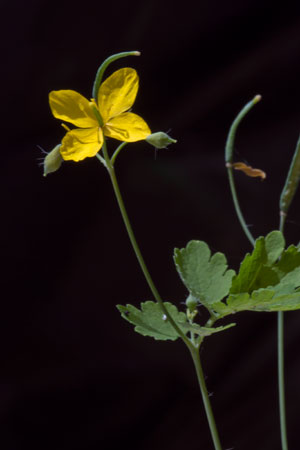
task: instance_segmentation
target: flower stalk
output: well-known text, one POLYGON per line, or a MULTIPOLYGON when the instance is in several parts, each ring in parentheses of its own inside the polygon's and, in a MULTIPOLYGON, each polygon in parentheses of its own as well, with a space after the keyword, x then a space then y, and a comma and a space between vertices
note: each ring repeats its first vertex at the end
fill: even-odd
MULTIPOLYGON (((282 450, 288 450, 287 430, 286 421, 285 383, 284 378, 284 312, 278 312, 277 320, 277 324, 278 332, 277 330, 278 348, 278 380, 279 400, 280 422, 280 426, 282 450)), ((289 208, 294 197, 299 184, 300 176, 300 138, 299 136, 294 154, 280 198, 279 208, 280 210, 280 222, 279 228, 282 234, 289 208)))
POLYGON ((118 204, 123 220, 125 226, 131 243, 140 266, 143 273, 151 291, 155 299, 159 304, 163 312, 167 317, 169 321, 175 330, 188 347, 189 349, 192 345, 190 341, 181 330, 176 323, 166 308, 154 283, 145 262, 137 242, 129 219, 122 196, 119 187, 114 167, 109 157, 108 153, 105 138, 104 140, 102 149, 107 168, 118 204))
POLYGON ((261 95, 256 95, 251 101, 247 103, 237 116, 233 122, 230 128, 225 147, 225 163, 227 170, 232 197, 235 209, 241 226, 248 239, 253 246, 255 242, 255 240, 247 225, 242 212, 240 206, 236 190, 234 178, 233 173, 233 157, 235 138, 238 127, 243 119, 256 103, 258 103, 261 99, 261 95))
MULTIPOLYGON (((120 190, 112 161, 109 157, 106 145, 105 138, 102 149, 102 150, 107 168, 123 220, 125 226, 131 243, 142 271, 155 299, 160 306, 162 311, 166 316, 170 323, 186 345, 189 350, 193 360, 198 381, 206 414, 215 450, 222 450, 221 444, 216 425, 213 412, 206 385, 202 367, 199 354, 199 345, 196 345, 183 333, 166 308, 148 270, 141 252, 136 240, 123 200, 120 190)), ((98 153, 97 158, 102 162, 98 153)))

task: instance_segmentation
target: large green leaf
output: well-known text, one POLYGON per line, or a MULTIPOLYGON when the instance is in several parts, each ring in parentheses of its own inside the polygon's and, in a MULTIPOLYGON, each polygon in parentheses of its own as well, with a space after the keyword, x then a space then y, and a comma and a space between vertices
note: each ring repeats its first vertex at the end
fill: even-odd
POLYGON ((225 302, 217 302, 212 305, 212 309, 221 317, 240 311, 246 310, 259 311, 283 311, 300 309, 300 295, 299 291, 300 283, 300 252, 298 248, 294 246, 290 246, 287 250, 283 251, 284 247, 284 239, 282 233, 278 231, 273 231, 265 237, 261 237, 257 239, 252 253, 246 255, 240 267, 239 273, 233 278, 229 296, 225 302))
POLYGON ((270 264, 274 264, 279 258, 281 256, 284 249, 285 244, 285 240, 283 235, 280 231, 276 230, 271 232, 266 236, 265 241, 265 245, 268 263, 270 266, 270 264))
MULTIPOLYGON (((117 305, 118 310, 121 312, 122 317, 134 325, 135 325, 135 331, 145 336, 150 336, 157 340, 176 340, 179 336, 167 319, 158 303, 150 301, 147 301, 141 304, 141 310, 129 304, 125 306, 117 305)), ((200 337, 204 337, 228 329, 236 324, 230 324, 225 326, 221 326, 216 328, 204 327, 194 323, 189 323, 185 314, 177 310, 176 306, 166 301, 164 305, 178 326, 184 334, 191 333, 198 335, 200 337)))
POLYGON ((225 255, 218 253, 212 256, 207 244, 201 241, 191 241, 184 250, 175 249, 175 261, 177 269, 183 281, 190 293, 220 318, 239 311, 249 310, 254 311, 286 311, 300 308, 300 249, 292 245, 284 251, 285 242, 281 231, 273 231, 265 237, 261 237, 256 240, 252 253, 246 255, 240 266, 240 270, 236 276, 233 271, 228 270, 225 255))
POLYGON ((241 264, 239 272, 232 280, 232 285, 230 289, 230 294, 249 292, 249 293, 257 289, 275 285, 279 283, 280 279, 280 275, 274 265, 282 253, 284 248, 284 239, 282 233, 279 231, 273 231, 265 237, 261 237, 256 240, 254 248, 251 254, 247 254, 241 264))
POLYGON ((279 294, 275 290, 269 289, 258 289, 260 290, 253 291, 251 295, 248 293, 233 294, 228 297, 227 303, 232 312, 231 313, 248 310, 249 311, 263 311, 267 312, 276 311, 284 311, 300 309, 300 292, 286 293, 279 294))
MULTIPOLYGON (((140 310, 132 305, 128 304, 126 306, 118 305, 116 306, 121 313, 122 317, 134 325, 135 325, 135 331, 145 336, 150 336, 158 340, 176 340, 179 336, 167 319, 163 313, 159 304, 151 301, 147 301, 141 304, 141 308, 140 310)), ((179 326, 179 322, 185 323, 187 319, 185 314, 177 310, 176 306, 168 302, 163 303, 174 320, 179 326)))
POLYGON ((234 270, 227 270, 227 263, 225 255, 221 253, 216 253, 212 256, 208 245, 202 241, 190 241, 184 249, 175 249, 174 254, 174 258, 177 270, 183 282, 191 294, 206 306, 223 299, 228 293, 231 286, 232 279, 235 274, 234 270))

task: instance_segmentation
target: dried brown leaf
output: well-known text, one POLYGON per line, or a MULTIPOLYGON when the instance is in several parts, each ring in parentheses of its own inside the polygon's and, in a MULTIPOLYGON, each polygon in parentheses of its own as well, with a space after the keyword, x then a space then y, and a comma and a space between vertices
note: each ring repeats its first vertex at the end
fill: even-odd
POLYGON ((263 171, 259 169, 253 168, 252 167, 245 164, 246 163, 239 162, 235 162, 237 163, 233 163, 232 166, 234 169, 243 171, 245 174, 251 177, 261 177, 261 178, 263 181, 266 177, 266 173, 263 171))

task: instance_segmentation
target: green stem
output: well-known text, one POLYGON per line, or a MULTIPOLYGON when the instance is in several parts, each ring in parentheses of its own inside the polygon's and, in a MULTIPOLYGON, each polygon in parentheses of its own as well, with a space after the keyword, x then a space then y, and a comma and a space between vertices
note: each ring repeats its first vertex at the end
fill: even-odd
MULTIPOLYGON (((284 370, 284 312, 278 312, 277 320, 278 332, 277 330, 278 363, 278 378, 279 400, 280 429, 281 433, 282 450, 288 450, 286 419, 285 393, 284 370)), ((279 206, 280 210, 280 221, 279 230, 283 233, 285 222, 289 208, 297 190, 300 179, 300 137, 297 142, 294 154, 280 198, 279 206)))
POLYGON ((126 144, 127 146, 127 142, 122 142, 117 148, 113 154, 111 158, 111 165, 113 166, 117 157, 120 152, 125 146, 126 144))
POLYGON ((288 210, 297 190, 300 179, 300 137, 299 137, 293 157, 286 180, 285 184, 280 197, 280 211, 281 215, 287 216, 288 210))
MULTIPOLYGON (((107 168, 110 176, 114 191, 118 204, 129 238, 142 271, 155 299, 159 304, 163 312, 166 316, 170 323, 178 334, 190 349, 192 345, 190 341, 178 326, 169 313, 164 304, 152 279, 138 245, 130 222, 118 184, 114 168, 108 155, 105 138, 102 149, 107 168)), ((97 155, 96 155, 101 162, 98 153, 97 155)))
POLYGON ((254 246, 255 242, 255 240, 253 236, 249 230, 242 213, 237 195, 234 179, 233 174, 233 170, 231 166, 227 166, 227 170, 228 174, 230 188, 235 209, 237 215, 241 226, 248 239, 253 246, 254 246))
POLYGON ((127 52, 123 52, 116 54, 113 55, 107 58, 100 66, 97 71, 93 87, 93 91, 92 93, 93 97, 97 102, 98 91, 105 71, 109 64, 121 58, 129 56, 140 56, 141 53, 138 51, 131 51, 127 52))
POLYGON ((277 313, 278 333, 278 377, 279 399, 280 423, 281 440, 282 450, 288 450, 287 434, 286 421, 285 393, 284 368, 284 314, 281 310, 277 313))
POLYGON ((195 348, 190 349, 191 354, 194 364, 201 393, 206 414, 211 434, 215 449, 216 450, 222 450, 222 449, 217 429, 208 393, 206 385, 202 367, 199 354, 199 350, 195 348))
MULTIPOLYGON (((280 428, 281 438, 281 442, 282 450, 288 450, 288 449, 286 418, 285 386, 284 369, 284 314, 282 310, 277 313, 277 338, 278 378, 279 407, 280 428)), ((284 226, 286 214, 281 212, 280 217, 280 223, 279 230, 283 233, 284 226)))
MULTIPOLYGON (((278 336, 278 376, 279 398, 280 423, 282 450, 288 450, 286 420, 285 395, 284 370, 284 312, 278 312, 278 336)), ((300 179, 300 138, 299 136, 294 154, 280 198, 279 206, 280 208, 280 224, 279 229, 283 234, 284 225, 290 205, 294 197, 298 187, 300 179)))
POLYGON ((232 165, 234 146, 236 133, 239 125, 242 120, 246 115, 259 100, 260 102, 261 96, 257 94, 251 101, 246 104, 237 116, 233 122, 230 128, 226 143, 225 150, 225 161, 227 169, 231 191, 235 209, 239 220, 243 230, 253 246, 255 241, 252 235, 247 226, 240 207, 236 191, 233 173, 232 165))
MULTIPOLYGON (((113 164, 108 154, 105 139, 104 141, 102 149, 107 169, 109 173, 113 187, 120 210, 128 235, 143 273, 154 297, 160 306, 162 310, 177 333, 187 346, 190 351, 195 367, 198 380, 207 417, 211 433, 215 448, 215 450, 222 450, 211 406, 199 355, 199 346, 194 345, 185 335, 178 326, 169 313, 166 308, 154 284, 146 265, 134 235, 125 207, 118 184, 113 164)), ((101 156, 97 154, 98 159, 101 161, 101 156)))
POLYGON ((253 99, 244 106, 235 119, 232 124, 230 128, 226 143, 225 154, 225 162, 228 163, 232 163, 233 154, 235 138, 236 132, 241 121, 252 108, 253 106, 261 100, 261 96, 260 95, 256 95, 253 99))
MULTIPOLYGON (((225 157, 226 165, 228 172, 229 181, 235 209, 241 225, 250 242, 254 245, 255 241, 247 226, 241 211, 237 197, 232 168, 232 164, 235 136, 239 123, 255 104, 260 100, 260 96, 257 96, 243 108, 236 118, 232 125, 226 142, 225 157)), ((278 328, 277 340, 278 350, 278 377, 279 399, 281 439, 282 450, 288 450, 286 423, 285 396, 284 369, 284 316, 283 312, 277 312, 278 328)), ((298 140, 295 155, 291 165, 290 171, 280 199, 280 231, 283 232, 284 225, 286 217, 287 210, 294 195, 299 182, 300 172, 300 140, 298 140)))

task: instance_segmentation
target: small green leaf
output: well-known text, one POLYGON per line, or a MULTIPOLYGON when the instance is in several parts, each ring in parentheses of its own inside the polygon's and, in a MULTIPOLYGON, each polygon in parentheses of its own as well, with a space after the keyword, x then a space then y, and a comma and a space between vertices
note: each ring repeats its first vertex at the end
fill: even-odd
POLYGON ((284 249, 285 245, 285 240, 283 234, 279 231, 276 230, 271 232, 266 236, 265 241, 265 246, 267 254, 268 260, 268 264, 274 264, 278 259, 281 255, 284 249))
POLYGON ((300 267, 300 248, 297 247, 293 245, 290 245, 283 253, 281 257, 276 266, 276 270, 279 277, 282 278, 287 274, 292 272, 296 269, 300 267))
POLYGON ((250 294, 246 292, 242 293, 234 294, 230 294, 227 300, 227 306, 231 309, 231 313, 235 313, 239 311, 248 310, 246 309, 251 310, 252 308, 251 300, 250 298, 250 294))
MULTIPOLYGON (((157 340, 176 340, 179 336, 167 319, 163 313, 159 304, 151 301, 147 301, 141 304, 141 311, 132 305, 128 304, 126 306, 118 305, 116 306, 121 313, 122 317, 134 325, 135 325, 135 331, 145 336, 150 336, 157 340)), ((187 320, 186 315, 182 312, 178 312, 176 306, 166 301, 164 304, 170 314, 179 327, 181 328, 180 322, 184 324, 187 320)), ((184 334, 185 330, 183 330, 184 334)))
POLYGON ((180 324, 181 327, 186 331, 193 332, 193 333, 198 335, 201 337, 205 337, 215 333, 223 331, 232 327, 236 325, 237 324, 233 323, 224 326, 214 327, 216 328, 210 327, 202 327, 199 325, 195 323, 190 324, 188 322, 184 324, 180 324))
POLYGON ((221 300, 228 294, 231 285, 232 279, 235 274, 234 270, 227 270, 227 263, 225 255, 221 253, 216 253, 212 256, 208 245, 202 241, 190 241, 184 249, 175 249, 174 254, 174 258, 177 270, 183 282, 191 294, 199 300, 205 307, 221 300))
POLYGON ((261 269, 263 264, 267 262, 267 258, 265 250, 264 239, 265 238, 261 237, 256 240, 254 249, 251 254, 247 254, 241 264, 239 272, 232 280, 232 285, 230 291, 231 294, 239 293, 244 292, 248 292, 254 289, 254 285, 261 269))
POLYGON ((288 285, 283 285, 281 290, 277 288, 278 290, 272 288, 266 289, 260 289, 253 291, 251 295, 247 293, 232 294, 228 298, 227 303, 232 312, 230 313, 234 313, 242 311, 262 311, 266 312, 295 310, 300 309, 300 292, 295 292, 292 286, 288 285))
POLYGON ((229 306, 222 301, 220 301, 211 305, 211 307, 215 314, 218 318, 219 319, 226 316, 227 315, 232 314, 233 311, 232 310, 229 306))
POLYGON ((241 264, 239 272, 233 279, 230 293, 233 294, 244 292, 251 292, 257 289, 275 285, 279 283, 280 279, 279 273, 276 269, 275 263, 283 252, 285 242, 282 233, 279 231, 273 231, 265 237, 261 237, 256 240, 253 252, 251 254, 247 254, 241 264))

